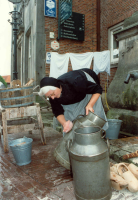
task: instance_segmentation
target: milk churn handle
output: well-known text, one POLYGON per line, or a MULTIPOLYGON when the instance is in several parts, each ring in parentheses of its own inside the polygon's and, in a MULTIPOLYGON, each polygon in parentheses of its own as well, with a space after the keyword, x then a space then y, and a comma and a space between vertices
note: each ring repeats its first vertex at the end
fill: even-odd
POLYGON ((70 148, 72 144, 72 140, 70 139, 71 140, 67 140, 66 146, 67 144, 67 150, 69 154, 69 148, 70 148))
POLYGON ((107 145, 109 153, 110 156, 110 145, 108 137, 107 140, 107 145))
POLYGON ((102 133, 103 134, 101 138, 103 138, 101 139, 105 138, 106 134, 106 131, 103 129, 101 129, 102 133))

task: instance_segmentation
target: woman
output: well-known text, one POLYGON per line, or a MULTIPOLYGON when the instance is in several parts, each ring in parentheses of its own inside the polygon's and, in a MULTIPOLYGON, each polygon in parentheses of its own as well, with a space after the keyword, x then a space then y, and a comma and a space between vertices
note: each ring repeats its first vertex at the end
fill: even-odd
MULTIPOLYGON (((40 90, 39 95, 42 96, 44 95, 49 98, 51 104, 52 110, 55 116, 60 123, 63 127, 63 132, 66 133, 70 131, 72 129, 73 125, 72 121, 78 117, 80 115, 84 115, 84 114, 88 115, 89 111, 96 113, 96 114, 105 119, 107 119, 106 118, 102 105, 100 96, 102 93, 102 88, 100 85, 98 77, 93 70, 85 68, 82 68, 84 69, 71 71, 64 74, 56 79, 51 77, 44 77, 40 82, 40 90)), ((109 127, 105 127, 106 130, 109 127)))

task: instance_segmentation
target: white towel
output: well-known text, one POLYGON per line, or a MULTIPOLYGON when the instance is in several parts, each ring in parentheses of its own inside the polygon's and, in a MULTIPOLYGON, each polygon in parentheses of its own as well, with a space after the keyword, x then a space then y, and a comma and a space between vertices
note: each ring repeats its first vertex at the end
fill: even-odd
POLYGON ((101 72, 107 72, 110 76, 110 51, 108 50, 106 51, 98 52, 94 52, 94 64, 93 71, 97 74, 99 74, 101 72))
POLYGON ((53 52, 51 53, 51 57, 50 72, 50 77, 58 78, 60 76, 68 71, 69 55, 69 53, 63 54, 58 54, 57 52, 53 52))
POLYGON ((70 55, 69 53, 71 62, 72 66, 72 69, 75 70, 81 69, 84 68, 90 68, 93 56, 93 52, 89 52, 85 53, 78 53, 80 54, 74 53, 70 53, 70 55))

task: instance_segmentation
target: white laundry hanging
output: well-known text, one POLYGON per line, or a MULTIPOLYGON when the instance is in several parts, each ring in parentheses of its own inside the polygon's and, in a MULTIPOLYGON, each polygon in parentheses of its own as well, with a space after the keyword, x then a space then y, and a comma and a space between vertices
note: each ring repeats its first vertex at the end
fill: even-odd
POLYGON ((68 71, 69 55, 69 53, 63 54, 58 54, 57 52, 53 52, 51 53, 51 57, 50 72, 50 77, 58 78, 60 76, 68 71))
POLYGON ((108 50, 100 52, 94 52, 94 62, 93 71, 97 74, 99 74, 101 72, 107 72, 110 76, 110 51, 108 50))
POLYGON ((81 69, 84 68, 90 68, 93 56, 93 52, 88 52, 86 53, 69 53, 70 58, 72 66, 72 69, 75 70, 81 69))

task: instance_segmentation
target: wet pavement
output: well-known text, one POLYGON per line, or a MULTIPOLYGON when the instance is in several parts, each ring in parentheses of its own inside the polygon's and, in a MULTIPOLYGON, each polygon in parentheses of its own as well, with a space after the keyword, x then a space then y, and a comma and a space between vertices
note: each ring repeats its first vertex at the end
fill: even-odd
POLYGON ((24 200, 31 199, 35 200, 40 199, 47 200, 56 199, 54 200, 67 199, 74 200, 75 198, 73 188, 72 179, 70 175, 70 172, 61 166, 54 160, 53 153, 54 148, 56 147, 62 137, 63 136, 51 128, 46 128, 47 136, 47 145, 42 145, 40 140, 40 136, 38 133, 34 134, 18 134, 14 135, 10 134, 9 137, 9 141, 12 139, 21 138, 25 135, 27 137, 33 138, 32 149, 32 160, 30 164, 23 166, 18 166, 15 161, 11 150, 7 153, 4 153, 3 148, 0 141, 0 199, 5 200, 24 200))
MULTIPOLYGON (((0 199, 3 200, 53 200, 51 199, 60 200, 75 200, 74 190, 73 185, 73 180, 69 171, 64 168, 54 160, 53 152, 55 148, 58 144, 62 138, 62 134, 56 131, 50 127, 45 127, 44 130, 46 134, 47 141, 47 145, 42 145, 40 139, 40 135, 35 130, 33 134, 28 134, 24 133, 20 134, 8 134, 9 141, 13 139, 20 138, 24 136, 28 137, 33 138, 32 149, 32 160, 30 164, 23 166, 17 166, 11 151, 10 149, 9 153, 4 153, 2 145, 2 141, 0 141, 0 199)), ((138 200, 138 194, 129 192, 126 188, 126 190, 118 191, 113 190, 112 196, 111 200, 138 200)), ((115 142, 111 141, 110 143, 117 148, 117 144, 119 144, 119 140, 115 142)), ((138 143, 137 137, 135 140, 135 143, 138 143)))

